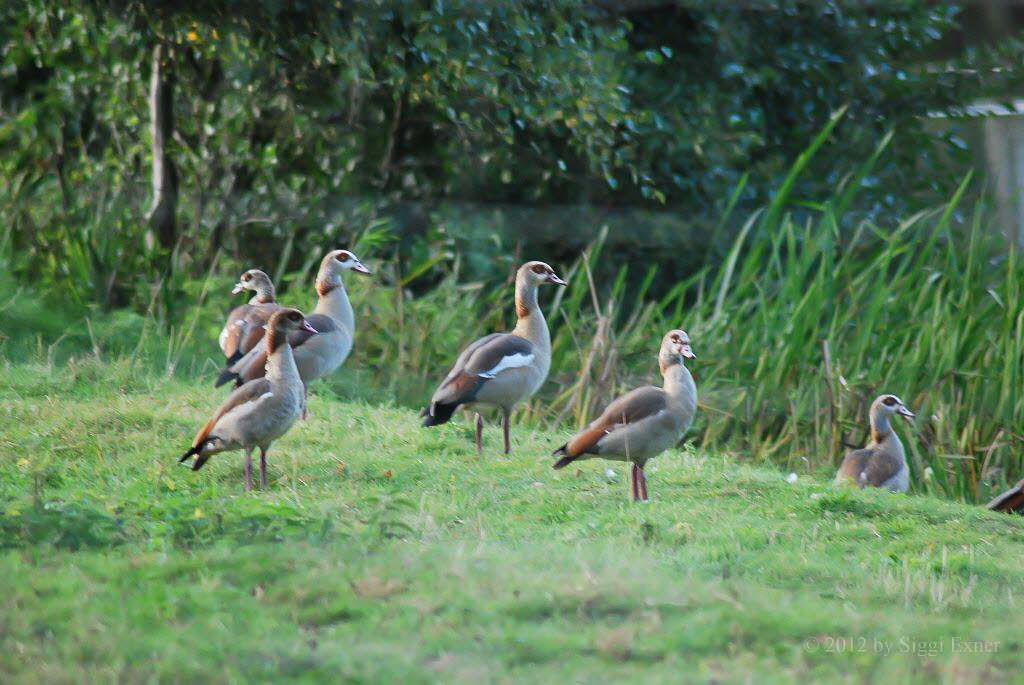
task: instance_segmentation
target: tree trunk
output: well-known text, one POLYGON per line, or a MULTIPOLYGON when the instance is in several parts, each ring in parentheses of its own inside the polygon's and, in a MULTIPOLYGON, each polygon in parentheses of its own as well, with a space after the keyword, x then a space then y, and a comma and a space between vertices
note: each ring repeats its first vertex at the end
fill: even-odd
POLYGON ((176 168, 165 147, 173 134, 173 109, 174 77, 168 48, 161 43, 154 48, 150 87, 149 104, 151 121, 152 173, 153 200, 147 216, 149 227, 146 236, 146 246, 151 252, 158 247, 168 250, 174 249, 177 239, 176 209, 178 198, 178 177, 176 168))

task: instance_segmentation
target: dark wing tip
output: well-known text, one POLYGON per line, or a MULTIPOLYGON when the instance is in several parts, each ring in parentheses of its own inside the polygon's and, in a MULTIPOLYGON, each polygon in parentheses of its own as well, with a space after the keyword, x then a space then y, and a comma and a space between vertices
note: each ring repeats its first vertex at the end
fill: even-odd
POLYGON ((238 374, 226 368, 220 374, 215 383, 215 387, 219 387, 230 381, 235 380, 237 385, 237 381, 241 380, 238 374))
POLYGON ((567 445, 564 445, 553 453, 554 457, 560 454, 566 455, 553 464, 553 469, 561 469, 574 461, 578 457, 569 455, 565 452, 567 445))

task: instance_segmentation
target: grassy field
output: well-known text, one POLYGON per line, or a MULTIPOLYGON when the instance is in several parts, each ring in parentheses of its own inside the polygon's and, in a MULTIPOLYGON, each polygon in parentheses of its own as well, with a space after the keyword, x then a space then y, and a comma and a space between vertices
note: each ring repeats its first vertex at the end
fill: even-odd
POLYGON ((842 491, 804 475, 792 486, 781 472, 739 465, 736 458, 684 449, 664 455, 651 464, 651 503, 631 504, 622 465, 596 461, 555 473, 548 454, 565 436, 514 425, 514 455, 502 457, 498 427, 488 426, 484 458, 474 456, 468 421, 425 431, 409 409, 343 401, 322 389, 311 401, 311 414, 272 450, 270 490, 243 495, 241 453, 216 457, 198 474, 176 465, 198 424, 219 401, 207 382, 160 376, 126 362, 84 360, 59 368, 25 362, 0 368, 0 680, 4 682, 391 681, 414 682, 607 681, 641 677, 646 681, 834 681, 1005 682, 1024 667, 1024 619, 1017 611, 1024 580, 1024 520, 934 498, 842 491))

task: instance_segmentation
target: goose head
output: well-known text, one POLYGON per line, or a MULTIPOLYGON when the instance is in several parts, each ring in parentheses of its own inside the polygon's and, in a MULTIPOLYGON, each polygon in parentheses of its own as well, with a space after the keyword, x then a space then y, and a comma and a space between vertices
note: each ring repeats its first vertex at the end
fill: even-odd
POLYGON ((682 330, 677 329, 667 332, 663 338, 659 355, 659 361, 664 369, 674 364, 683 364, 686 359, 696 359, 696 356, 692 349, 690 339, 687 333, 682 330))
POLYGON ((904 403, 898 396, 891 394, 885 394, 878 397, 873 403, 871 409, 872 414, 876 414, 887 418, 898 414, 908 420, 914 419, 915 415, 904 403))
POLYGON ((318 332, 306 319, 302 312, 293 308, 285 308, 275 312, 270 318, 267 326, 268 330, 278 334, 286 335, 293 331, 303 330, 315 334, 318 332))
POLYGON ((328 252, 322 260, 316 283, 318 292, 323 295, 342 285, 342 275, 349 270, 361 274, 368 275, 372 273, 351 251, 339 249, 328 252))
POLYGON ((365 275, 369 275, 373 272, 363 264, 355 254, 348 250, 340 249, 328 252, 323 259, 321 266, 321 273, 325 273, 336 274, 338 277, 345 272, 350 270, 365 275))
POLYGON ((239 280, 231 291, 233 295, 238 294, 246 290, 250 290, 258 292, 273 292, 273 286, 270 278, 264 271, 257 269, 250 269, 242 273, 239 280))
POLYGON ((567 282, 558 276, 548 264, 540 261, 531 261, 526 263, 519 269, 518 278, 533 286, 538 286, 548 284, 566 286, 567 282))

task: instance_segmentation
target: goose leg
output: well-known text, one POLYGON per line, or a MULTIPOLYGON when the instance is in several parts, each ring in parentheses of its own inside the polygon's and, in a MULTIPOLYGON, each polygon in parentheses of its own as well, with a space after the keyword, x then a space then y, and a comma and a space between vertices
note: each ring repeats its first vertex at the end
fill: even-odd
POLYGON ((482 443, 483 421, 481 414, 478 411, 475 415, 476 427, 476 447, 478 456, 482 455, 482 443))
POLYGON ((639 501, 640 497, 638 475, 640 472, 638 466, 634 463, 631 470, 631 478, 632 500, 635 501, 639 501))
POLYGON ((508 410, 503 410, 503 426, 504 448, 504 454, 508 455, 510 452, 510 438, 509 434, 510 428, 510 414, 508 410))
POLYGON ((253 482, 252 477, 253 473, 252 448, 247 448, 245 452, 246 456, 245 473, 245 491, 250 493, 253 489, 253 482))
POLYGON ((308 395, 308 390, 307 385, 303 382, 303 398, 302 405, 301 418, 303 421, 307 420, 308 415, 307 411, 308 395))
POLYGON ((267 476, 266 449, 261 447, 260 450, 260 488, 266 490, 268 485, 267 476))
POLYGON ((648 501, 647 482, 645 472, 643 466, 638 467, 639 472, 639 476, 640 496, 641 501, 648 501))

